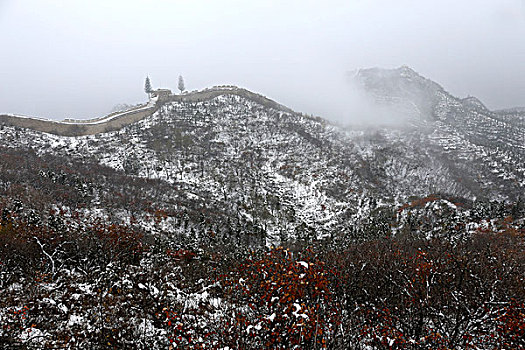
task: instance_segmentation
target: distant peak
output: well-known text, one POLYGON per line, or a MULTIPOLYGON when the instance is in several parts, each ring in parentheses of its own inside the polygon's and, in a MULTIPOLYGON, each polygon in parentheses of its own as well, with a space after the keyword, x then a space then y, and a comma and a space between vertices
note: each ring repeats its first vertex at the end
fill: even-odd
POLYGON ((433 81, 422 76, 408 66, 405 65, 400 67, 391 69, 377 68, 361 69, 355 76, 353 80, 364 92, 373 98, 380 104, 389 104, 399 110, 402 110, 405 115, 412 115, 421 117, 425 119, 433 115, 436 102, 444 90, 441 86, 433 81))
POLYGON ((397 68, 390 69, 377 67, 358 70, 353 78, 363 85, 368 89, 376 90, 378 87, 382 90, 388 90, 392 93, 396 94, 401 90, 405 90, 403 91, 414 89, 418 90, 423 89, 429 89, 434 91, 443 90, 441 86, 435 82, 424 77, 408 66, 404 65, 397 68))
POLYGON ((483 109, 487 109, 485 105, 477 98, 473 96, 468 96, 465 98, 461 99, 462 102, 471 106, 473 106, 478 107, 483 109))
POLYGON ((362 68, 351 72, 356 72, 356 74, 366 73, 370 73, 372 72, 377 73, 381 72, 386 73, 390 73, 392 74, 405 72, 406 73, 416 74, 419 75, 416 71, 407 65, 402 65, 402 66, 395 68, 372 67, 368 68, 362 68))
POLYGON ((381 68, 377 67, 360 69, 356 71, 351 72, 354 79, 356 79, 361 82, 366 82, 377 81, 375 82, 390 80, 398 80, 403 81, 403 80, 415 82, 421 82, 432 83, 437 84, 432 81, 422 76, 413 69, 406 65, 395 68, 381 68))
POLYGON ((417 72, 410 67, 406 65, 403 65, 396 69, 397 70, 403 73, 407 73, 411 74, 420 75, 417 72))

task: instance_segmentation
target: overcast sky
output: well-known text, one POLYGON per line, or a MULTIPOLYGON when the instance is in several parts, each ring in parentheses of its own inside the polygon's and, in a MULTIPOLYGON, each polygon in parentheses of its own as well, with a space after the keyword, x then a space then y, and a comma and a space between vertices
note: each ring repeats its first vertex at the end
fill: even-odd
POLYGON ((222 84, 235 84, 266 95, 299 111, 337 118, 338 108, 345 93, 340 93, 346 72, 359 68, 410 66, 421 74, 436 81, 457 96, 475 95, 491 109, 525 105, 525 1, 519 0, 322 0, 157 0, 143 1, 121 0, 62 1, 42 0, 0 0, 0 111, 59 119, 67 117, 84 118, 104 115, 117 103, 138 103, 146 100, 143 90, 145 76, 150 75, 153 86, 176 89, 178 76, 183 75, 189 90, 222 84))

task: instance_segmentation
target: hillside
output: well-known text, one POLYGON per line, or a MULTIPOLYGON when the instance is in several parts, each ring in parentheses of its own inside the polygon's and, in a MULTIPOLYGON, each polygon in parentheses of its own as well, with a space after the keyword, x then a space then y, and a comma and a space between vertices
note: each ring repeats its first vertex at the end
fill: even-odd
MULTIPOLYGON (((321 236, 336 231, 346 231, 367 216, 371 208, 363 203, 381 203, 385 207, 401 205, 413 196, 425 197, 431 194, 461 198, 465 201, 482 200, 516 201, 525 187, 525 166, 523 162, 525 152, 524 129, 518 120, 507 120, 488 110, 478 100, 454 98, 437 84, 422 77, 407 67, 394 70, 361 70, 356 76, 365 89, 382 104, 394 104, 412 112, 406 124, 387 129, 343 129, 325 120, 301 115, 259 95, 237 88, 220 88, 179 96, 173 96, 172 100, 155 104, 155 110, 136 121, 125 120, 118 131, 75 137, 60 136, 3 124, 0 136, 10 148, 36 152, 37 157, 50 156, 66 158, 65 163, 73 161, 109 167, 125 178, 154 180, 167 185, 171 189, 163 195, 150 195, 148 199, 158 207, 176 212, 184 211, 213 213, 243 225, 257 225, 274 241, 278 237, 294 237, 297 227, 309 227, 321 236)), ((98 128, 113 128, 114 118, 94 125, 98 128)), ((92 204, 99 211, 106 211, 94 198, 92 204)))
POLYGON ((376 102, 403 116, 396 127, 341 127, 321 118, 299 114, 261 95, 233 87, 221 87, 175 96, 133 110, 81 123, 73 121, 53 122, 11 116, 0 118, 0 317, 0 345, 83 348, 247 348, 346 348, 349 343, 372 349, 412 348, 492 348, 509 343, 509 349, 523 345, 523 292, 525 208, 522 197, 525 185, 525 131, 522 120, 513 113, 489 111, 477 98, 457 98, 407 67, 392 70, 372 69, 358 71, 353 78, 376 102))

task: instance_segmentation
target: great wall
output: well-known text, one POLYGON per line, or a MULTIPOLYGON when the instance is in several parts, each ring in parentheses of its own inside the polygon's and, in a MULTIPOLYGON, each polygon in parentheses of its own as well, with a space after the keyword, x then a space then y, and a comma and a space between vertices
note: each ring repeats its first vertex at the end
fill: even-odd
POLYGON ((9 114, 0 114, 0 125, 14 126, 62 136, 79 136, 90 135, 118 130, 125 126, 138 121, 151 115, 156 111, 164 104, 170 102, 197 102, 209 100, 222 95, 237 95, 254 101, 265 106, 287 112, 294 113, 292 110, 266 97, 242 88, 231 86, 220 86, 178 95, 171 94, 158 100, 152 99, 148 104, 142 105, 126 111, 113 113, 106 116, 93 119, 83 120, 76 120, 68 119, 63 121, 59 121, 18 116, 9 114))

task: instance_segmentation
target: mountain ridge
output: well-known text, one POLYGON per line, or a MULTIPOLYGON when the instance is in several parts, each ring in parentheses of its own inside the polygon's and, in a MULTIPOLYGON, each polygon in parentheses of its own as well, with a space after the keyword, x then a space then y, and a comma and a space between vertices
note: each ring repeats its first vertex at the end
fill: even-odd
MULTIPOLYGON (((351 78, 355 82, 379 103, 401 108, 400 112, 410 115, 436 118, 438 104, 440 99, 449 99, 457 101, 467 107, 480 109, 490 113, 493 117, 498 116, 510 117, 515 116, 523 118, 523 108, 518 107, 491 111, 478 98, 471 96, 464 98, 456 97, 449 93, 439 84, 421 75, 411 68, 405 65, 394 69, 375 68, 358 69, 351 78)), ((203 100, 208 100, 221 95, 228 94, 243 96, 269 107, 292 113, 298 113, 291 109, 267 97, 247 89, 229 85, 222 85, 178 95, 173 94, 161 100, 151 99, 148 103, 139 105, 127 110, 114 112, 102 117, 84 120, 66 119, 62 121, 9 114, 0 114, 0 123, 65 136, 78 136, 91 135, 118 130, 155 113, 163 104, 177 101, 196 102, 203 100)))
MULTIPOLYGON (((428 107, 428 114, 414 113, 404 128, 385 127, 366 130, 340 127, 323 119, 305 116, 259 95, 231 87, 208 90, 199 95, 181 95, 154 105, 155 111, 132 123, 128 123, 117 130, 82 136, 67 137, 4 124, 0 126, 0 136, 5 146, 21 154, 33 154, 38 159, 49 157, 60 159, 66 168, 28 165, 32 173, 44 173, 46 181, 68 178, 67 171, 90 163, 101 175, 82 180, 88 188, 98 183, 100 189, 89 195, 82 210, 96 213, 110 220, 127 220, 133 215, 148 230, 179 233, 181 220, 186 220, 199 232, 203 229, 199 217, 205 213, 214 213, 214 232, 244 232, 248 226, 263 234, 268 243, 290 238, 298 239, 307 233, 320 237, 328 237, 336 232, 355 235, 387 217, 396 217, 395 210, 416 198, 433 198, 435 202, 447 198, 459 211, 477 200, 517 201, 525 186, 524 143, 521 125, 484 109, 472 99, 465 100, 454 97, 410 70, 405 68, 385 73, 376 70, 359 73, 383 103, 405 103, 428 107), (171 214, 160 226, 147 218, 159 208, 171 214), (138 200, 134 205, 124 205, 130 193, 138 200)), ((14 191, 21 199, 36 189, 34 181, 25 182, 26 174, 15 181, 7 175, 0 183, 0 187, 14 191), (11 186, 19 181, 23 184, 21 188, 11 186)), ((54 205, 75 210, 75 202, 65 201, 54 205)), ((6 172, 17 173, 21 161, 11 163, 6 172)), ((71 191, 84 198, 84 190, 73 187, 71 191)), ((25 164, 36 163, 26 159, 25 164)))
POLYGON ((114 112, 102 117, 84 120, 66 119, 62 121, 58 121, 33 117, 25 117, 8 114, 0 114, 0 122, 9 125, 21 127, 62 136, 81 136, 90 135, 118 130, 125 126, 129 125, 151 115, 166 103, 179 101, 190 102, 197 102, 203 100, 208 100, 221 95, 228 94, 243 96, 258 102, 269 107, 274 108, 292 113, 296 113, 291 109, 264 96, 236 86, 218 86, 180 95, 171 95, 167 98, 162 100, 151 99, 148 103, 122 112, 114 112))

